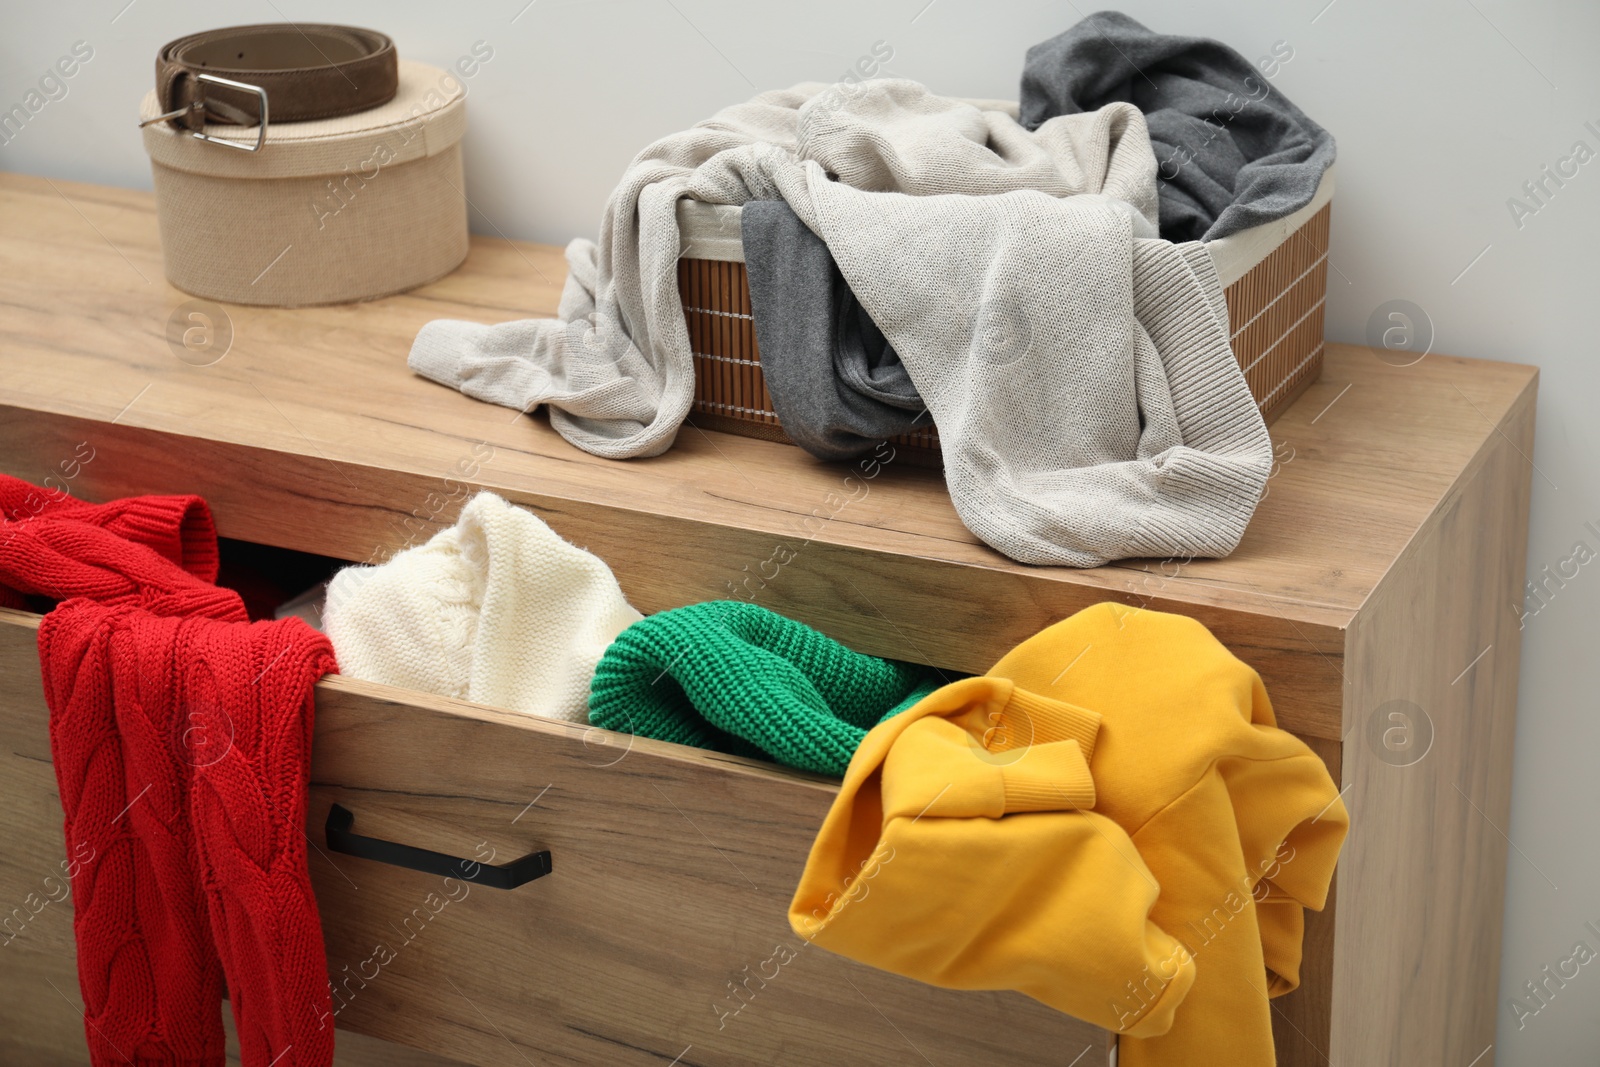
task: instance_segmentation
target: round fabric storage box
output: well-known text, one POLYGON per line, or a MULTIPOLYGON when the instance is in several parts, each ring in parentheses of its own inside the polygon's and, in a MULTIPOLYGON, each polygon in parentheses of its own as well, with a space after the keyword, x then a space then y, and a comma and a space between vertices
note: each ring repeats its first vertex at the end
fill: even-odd
MULTIPOLYGON (((366 300, 396 293, 437 279, 460 265, 468 250, 467 208, 463 190, 461 139, 465 129, 465 88, 453 74, 429 65, 401 60, 396 97, 381 106, 339 118, 274 124, 270 116, 261 150, 252 152, 205 141, 162 121, 143 128, 144 145, 151 160, 166 275, 174 286, 196 296, 242 304, 298 306, 366 300)), ((207 124, 207 135, 254 146, 256 128, 207 124)), ((141 105, 142 120, 160 113, 153 90, 141 105)))

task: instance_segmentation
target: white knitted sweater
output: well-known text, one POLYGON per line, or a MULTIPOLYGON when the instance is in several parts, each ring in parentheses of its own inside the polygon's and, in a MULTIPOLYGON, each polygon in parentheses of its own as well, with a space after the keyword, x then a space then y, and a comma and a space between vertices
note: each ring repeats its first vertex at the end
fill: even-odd
POLYGON ((597 557, 563 540, 536 516, 490 493, 480 493, 464 507, 456 525, 378 567, 346 567, 329 584, 323 623, 343 675, 576 722, 587 722, 587 694, 596 663, 614 638, 641 615, 626 602, 609 568, 597 557))
POLYGON ((634 162, 609 204, 599 246, 574 241, 559 318, 491 326, 432 322, 418 334, 410 359, 413 370, 483 399, 524 409, 549 403, 554 426, 591 453, 617 457, 656 454, 669 446, 691 403, 693 362, 676 284, 678 198, 725 205, 781 197, 825 241, 854 293, 900 355, 939 429, 951 498, 967 527, 993 547, 1022 562, 1094 566, 1117 558, 1221 556, 1235 548, 1263 489, 1271 464, 1271 441, 1232 353, 1220 284, 1204 247, 1156 241, 1156 166, 1142 115, 1128 103, 1056 118, 1029 133, 1007 114, 932 95, 917 83, 883 79, 844 97, 807 87, 765 94, 648 148, 634 162))

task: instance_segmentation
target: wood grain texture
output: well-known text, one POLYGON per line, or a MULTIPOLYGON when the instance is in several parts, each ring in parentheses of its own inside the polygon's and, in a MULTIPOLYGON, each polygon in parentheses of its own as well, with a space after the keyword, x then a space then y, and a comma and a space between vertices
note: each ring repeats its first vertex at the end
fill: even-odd
MULTIPOLYGON (((48 710, 44 702, 35 642, 38 616, 0 609, 0 794, 0 1063, 30 1067, 86 1067, 89 1062, 76 969, 71 899, 60 877, 64 854, 62 813, 52 765, 48 734, 48 710)), ((338 1034, 334 1067, 458 1067, 460 1062, 351 1031, 338 1034)), ((240 1063, 230 1012, 220 1004, 228 1034, 228 1064, 240 1063)))
POLYGON ((857 468, 816 462, 793 447, 685 427, 674 450, 653 460, 614 462, 589 456, 563 442, 544 421, 478 402, 410 374, 404 360, 422 323, 441 316, 493 321, 553 313, 564 269, 557 249, 479 239, 462 270, 414 293, 361 305, 289 311, 232 307, 233 348, 213 367, 181 362, 165 343, 168 316, 187 298, 162 282, 154 219, 146 194, 3 175, 0 206, 10 222, 0 257, 14 283, 0 298, 0 328, 11 342, 0 353, 0 470, 37 481, 55 473, 83 440, 96 450, 70 487, 90 500, 144 492, 201 492, 213 503, 223 535, 356 560, 379 558, 450 523, 471 488, 486 487, 533 508, 562 534, 607 559, 634 604, 647 612, 720 596, 745 595, 866 651, 977 673, 1041 627, 1102 598, 1194 615, 1260 669, 1291 728, 1308 736, 1341 737, 1341 703, 1328 682, 1342 674, 1343 629, 1533 379, 1531 367, 1431 356, 1413 368, 1388 367, 1363 348, 1330 345, 1324 377, 1273 425, 1281 464, 1240 548, 1226 560, 1131 561, 1088 571, 1018 565, 980 544, 960 523, 937 474, 892 461, 868 479, 857 468), (771 562, 782 547, 797 557, 781 569, 771 562), (487 455, 470 477, 458 465, 487 455))
MULTIPOLYGON (((29 953, 9 960, 0 984, 5 996, 0 1003, 0 1062, 17 1067, 90 1067, 90 1060, 83 1035, 82 1002, 78 989, 73 955, 29 953)), ((463 1067, 459 1061, 346 1029, 337 1034, 333 1067, 463 1067)), ((241 1061, 232 1017, 225 1004, 220 1006, 227 1038, 227 1067, 240 1067, 241 1061)), ((70 927, 70 912, 65 921, 70 927)))
POLYGON ((1342 779, 1353 823, 1340 866, 1340 914, 1335 937, 1332 1058, 1333 1063, 1492 1063, 1496 1010, 1520 643, 1534 412, 1530 402, 1511 414, 1474 476, 1444 500, 1352 625, 1348 652, 1347 723, 1342 779))
MULTIPOLYGON (((5 767, 0 779, 0 932, 0 964, 31 954, 65 958, 72 976, 73 941, 69 892, 61 866, 65 859, 62 811, 50 753, 47 710, 44 704, 36 642, 37 616, 0 608, 0 759, 5 767)), ((76 996, 76 977, 63 990, 76 996)), ((0 996, 2 1011, 9 997, 0 996)), ((10 1028, 0 1025, 0 1035, 10 1028)))
POLYGON ((953 1063, 1054 1064, 1104 1043, 1104 1032, 1015 994, 952 992, 878 972, 808 945, 789 929, 785 913, 813 837, 837 788, 831 783, 755 762, 331 678, 319 690, 309 834, 318 841, 328 807, 335 800, 355 813, 357 832, 468 858, 493 848, 497 863, 544 847, 552 851, 553 874, 509 892, 476 887, 454 902, 442 879, 339 855, 313 856, 312 869, 337 986, 352 976, 339 1023, 485 1065, 515 1062, 508 1041, 541 1063, 695 1065, 922 1064, 936 1050, 953 1063), (395 958, 381 968, 369 961, 382 942, 395 958))
MULTIPOLYGON (((233 307, 234 349, 209 368, 180 362, 163 339, 168 314, 186 298, 162 282, 151 207, 145 195, 0 175, 0 259, 15 282, 0 300, 0 470, 97 500, 144 492, 202 492, 226 536, 355 560, 378 559, 449 524, 475 488, 489 488, 533 509, 562 534, 607 559, 634 604, 647 612, 730 594, 753 599, 867 651, 975 673, 1042 627, 1103 598, 1194 616, 1264 677, 1281 724, 1311 743, 1345 787, 1355 826, 1338 874, 1338 907, 1308 921, 1301 990, 1273 1003, 1281 1064, 1471 1062, 1492 1039, 1517 672, 1516 625, 1525 548, 1535 369, 1432 355, 1413 367, 1390 367, 1364 348, 1329 345, 1324 374, 1271 428, 1280 463, 1241 547, 1226 561, 1132 561, 1088 571, 1020 566, 981 545, 959 524, 939 477, 897 457, 874 474, 814 461, 794 447, 686 427, 671 453, 650 461, 604 462, 566 445, 543 421, 479 403, 410 375, 404 358, 417 327, 439 316, 495 321, 553 312, 563 271, 558 250, 478 240, 464 268, 435 286, 373 304, 282 312, 233 307), (1435 726, 1428 756, 1401 768, 1368 731, 1391 700, 1412 701, 1435 726)), ((833 787, 793 772, 639 740, 624 752, 615 736, 337 679, 320 686, 312 837, 333 798, 356 811, 361 831, 446 851, 553 847, 557 875, 498 897, 483 889, 444 911, 340 1011, 340 1025, 414 1042, 474 1063, 518 1062, 504 1044, 552 1050, 552 1062, 666 1062, 692 1044, 682 1063, 817 1062, 818 1039, 803 1023, 842 1012, 855 1045, 827 1062, 917 1062, 930 1045, 985 1063, 1001 1039, 969 1020, 968 996, 928 990, 804 949, 720 1032, 705 990, 769 959, 787 898, 833 787), (482 974, 460 960, 498 960, 482 974)), ((358 966, 429 890, 427 877, 312 856, 337 963, 358 966)), ((1020 998, 995 997, 976 1012, 1008 1040, 1062 1042, 1061 1019, 1020 998)), ((16 789, 31 796, 0 822, 22 842, 55 801, 49 764, 17 764, 16 789)), ((0 891, 27 893, 27 861, 6 851, 0 891)), ((0 688, 7 685, 4 627, 0 625, 0 688)))
MULTIPOLYGON (((925 1049, 962 1063, 1054 1064, 1084 1052, 1082 1067, 1104 1063, 1107 1034, 1017 994, 946 991, 867 968, 803 943, 787 926, 787 904, 836 785, 814 777, 738 758, 332 677, 318 684, 308 855, 335 987, 338 1026, 477 1064, 663 1064, 699 1065, 924 1064, 925 1049), (356 814, 356 832, 496 864, 541 847, 553 850, 553 874, 507 892, 339 855, 324 849, 323 822, 335 800, 356 814)), ((35 648, 37 617, 0 609, 0 734, 10 765, 0 812, 0 899, 22 905, 63 859, 62 833, 35 648)), ((4 1062, 78 1062, 82 1044, 68 901, 44 906, 2 950, 29 957, 32 968, 0 975, 0 1023, 21 1004, 49 1025, 0 1029, 0 1051, 12 1040, 29 1053, 4 1062)))

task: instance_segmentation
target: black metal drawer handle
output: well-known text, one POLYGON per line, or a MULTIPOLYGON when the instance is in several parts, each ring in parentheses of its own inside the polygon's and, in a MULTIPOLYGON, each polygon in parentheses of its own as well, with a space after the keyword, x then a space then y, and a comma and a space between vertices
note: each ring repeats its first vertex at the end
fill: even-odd
POLYGON ((333 851, 418 871, 450 877, 499 889, 512 889, 550 873, 552 869, 551 853, 547 850, 535 852, 502 866, 492 865, 455 857, 429 850, 359 835, 351 832, 354 817, 352 812, 336 803, 331 807, 325 826, 326 846, 333 851))

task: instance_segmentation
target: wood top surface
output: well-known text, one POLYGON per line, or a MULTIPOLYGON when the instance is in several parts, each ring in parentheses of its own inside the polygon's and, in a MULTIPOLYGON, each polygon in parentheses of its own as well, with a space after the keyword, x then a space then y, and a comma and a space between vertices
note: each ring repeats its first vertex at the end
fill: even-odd
MULTIPOLYGON (((407 539, 384 530, 416 520, 430 531, 454 520, 456 478, 533 506, 566 536, 595 548, 607 523, 613 536, 681 536, 683 553, 738 549, 755 554, 693 564, 698 600, 727 595, 727 583, 762 568, 767 543, 814 551, 816 561, 852 559, 892 576, 929 572, 957 598, 990 587, 1051 602, 1063 592, 1279 617, 1324 633, 1345 627, 1428 518, 1475 465, 1484 445, 1533 396, 1538 370, 1530 366, 1430 355, 1410 367, 1389 366, 1364 346, 1328 345, 1325 374, 1271 429, 1280 462, 1242 544, 1229 559, 1184 562, 1130 561, 1088 571, 1016 564, 980 543, 961 525, 939 474, 892 463, 874 479, 846 482, 852 467, 819 463, 797 448, 683 426, 675 449, 652 460, 610 461, 589 456, 558 437, 545 419, 482 403, 414 375, 405 366, 411 341, 421 324, 440 317, 495 322, 554 313, 565 271, 561 249, 476 236, 466 263, 448 278, 410 293, 364 304, 290 310, 227 306, 234 340, 221 361, 201 368, 178 359, 167 340, 168 319, 189 297, 164 281, 153 198, 147 193, 0 174, 0 269, 9 283, 0 294, 0 424, 0 468, 37 483, 73 456, 67 438, 98 428, 103 440, 73 491, 92 499, 115 492, 206 492, 224 535, 359 560, 407 539), (476 451, 491 454, 474 477, 462 478, 457 465, 476 451), (343 512, 323 509, 330 496, 346 497, 343 512), (371 528, 349 516, 371 511, 371 528)), ((624 590, 647 610, 662 606, 636 591, 619 565, 624 590)))

